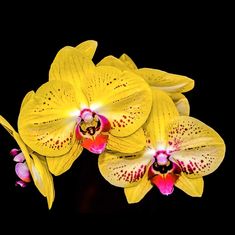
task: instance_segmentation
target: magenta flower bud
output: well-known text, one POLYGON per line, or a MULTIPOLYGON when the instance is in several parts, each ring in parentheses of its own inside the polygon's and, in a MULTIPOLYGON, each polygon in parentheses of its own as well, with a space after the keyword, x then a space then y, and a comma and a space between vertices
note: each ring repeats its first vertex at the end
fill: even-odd
POLYGON ((14 156, 13 161, 18 162, 22 162, 20 163, 24 162, 25 158, 22 152, 18 153, 20 154, 15 155, 15 158, 14 156))
POLYGON ((26 163, 26 162, 22 163, 17 163, 15 167, 15 171, 18 177, 25 182, 30 182, 31 180, 31 175, 28 167, 26 163))
POLYGON ((25 187, 27 186, 27 183, 21 180, 19 180, 15 182, 15 186, 19 186, 24 188, 25 187))
POLYGON ((20 152, 20 150, 15 148, 14 148, 10 151, 10 155, 14 157, 15 156, 20 152))

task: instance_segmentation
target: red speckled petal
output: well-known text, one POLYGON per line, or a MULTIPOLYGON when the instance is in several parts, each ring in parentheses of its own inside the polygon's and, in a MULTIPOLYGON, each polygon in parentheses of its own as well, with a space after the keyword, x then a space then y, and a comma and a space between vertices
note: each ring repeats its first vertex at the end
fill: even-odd
POLYGON ((83 148, 80 144, 80 143, 75 142, 73 146, 69 152, 64 155, 57 157, 48 157, 47 160, 46 158, 49 169, 49 170, 53 175, 57 176, 62 174, 68 170, 69 170, 72 165, 74 162, 80 155, 83 149, 83 148))
MULTIPOLYGON (((132 187, 128 187, 124 188, 124 192, 127 200, 129 204, 133 203, 136 203, 142 200, 148 192, 152 189, 153 185, 149 179, 148 178, 148 174, 144 174, 143 178, 138 182, 138 184, 132 187)), ((148 173, 148 168, 147 171, 148 173)))
POLYGON ((100 134, 99 136, 98 134, 94 140, 90 139, 87 139, 89 138, 83 140, 81 145, 88 150, 93 153, 97 154, 101 154, 105 149, 107 143, 108 135, 104 135, 100 134))
POLYGON ((24 163, 17 163, 15 166, 15 171, 18 177, 25 182, 30 182, 31 180, 30 172, 28 167, 26 163, 26 162, 24 163))
POLYGON ((117 153, 113 152, 109 153, 105 152, 99 156, 98 164, 99 168, 100 171, 102 175, 107 181, 113 185, 120 187, 130 187, 136 185, 143 177, 146 172, 146 169, 152 158, 152 155, 146 153, 142 153, 134 155, 130 155, 117 153))
POLYGON ((44 84, 39 88, 34 96, 21 108, 18 123, 19 132, 24 142, 33 150, 44 156, 58 156, 67 153, 71 148, 75 140, 75 127, 79 110, 79 105, 76 100, 75 92, 73 88, 69 83, 62 81, 51 81, 44 84))
POLYGON ((169 195, 173 192, 174 188, 175 181, 177 180, 178 176, 175 175, 171 173, 170 173, 162 175, 162 174, 157 175, 152 178, 151 177, 151 182, 158 187, 158 188, 163 195, 169 195))
POLYGON ((182 171, 190 177, 200 177, 209 174, 215 170, 221 163, 224 157, 225 153, 225 145, 223 140, 216 131, 200 121, 192 117, 180 116, 174 120, 170 126, 169 133, 169 142, 170 146, 169 148, 174 150, 171 155, 170 159, 180 166, 182 171))
POLYGON ((133 133, 143 125, 147 118, 151 109, 152 101, 152 96, 150 88, 146 82, 142 78, 135 74, 127 71, 123 72, 113 67, 105 66, 100 66, 95 69, 93 77, 87 80, 87 85, 86 94, 92 110, 106 117, 109 121, 111 125, 110 133, 115 136, 124 137, 133 133))
POLYGON ((172 119, 178 116, 179 115, 177 110, 173 102, 169 96, 164 92, 156 88, 152 88, 153 100, 152 109, 147 121, 144 126, 144 130, 146 130, 146 134, 147 142, 148 146, 149 146, 154 149, 165 149, 168 140, 167 129, 168 126, 172 119))

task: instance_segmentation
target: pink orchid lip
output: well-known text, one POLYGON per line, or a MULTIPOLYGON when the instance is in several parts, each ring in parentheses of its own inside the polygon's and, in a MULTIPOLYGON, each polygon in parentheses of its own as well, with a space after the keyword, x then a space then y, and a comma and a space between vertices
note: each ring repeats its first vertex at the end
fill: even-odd
POLYGON ((163 195, 169 195, 173 193, 175 183, 178 178, 181 171, 180 167, 170 160, 170 154, 168 153, 164 150, 160 150, 159 152, 158 150, 154 156, 155 161, 150 167, 148 173, 149 180, 158 188, 163 195))
POLYGON ((160 191, 163 195, 168 195, 172 194, 172 193, 174 189, 174 185, 176 181, 178 178, 178 176, 171 173, 168 173, 163 175, 161 174, 154 176, 151 180, 152 183, 157 186, 160 191))
POLYGON ((98 134, 94 140, 93 140, 89 138, 84 139, 82 142, 82 146, 91 152, 96 154, 100 154, 105 150, 107 142, 108 136, 109 135, 105 135, 99 134, 99 136, 98 134))

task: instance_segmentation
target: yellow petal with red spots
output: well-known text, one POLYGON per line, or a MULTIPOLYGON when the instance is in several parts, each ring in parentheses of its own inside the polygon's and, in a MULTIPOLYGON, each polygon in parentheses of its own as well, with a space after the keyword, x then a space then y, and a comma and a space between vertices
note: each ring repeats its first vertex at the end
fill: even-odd
POLYGON ((182 171, 190 178, 195 178, 210 174, 211 173, 216 170, 221 163, 224 157, 225 153, 225 145, 223 140, 218 133, 207 125, 200 121, 192 117, 183 116, 179 116, 170 124, 169 133, 169 139, 170 147, 172 151, 170 159, 180 166, 182 171))
POLYGON ((172 119, 173 118, 178 116, 178 113, 176 108, 173 102, 169 96, 164 92, 156 88, 152 88, 153 99, 153 103, 151 112, 145 125, 144 126, 145 131, 146 129, 146 133, 147 143, 151 148, 160 150, 166 148, 168 141, 168 135, 167 128, 169 124, 172 119))
MULTIPOLYGON (((124 188, 124 192, 127 200, 129 204, 136 203, 140 202, 151 189, 152 189, 153 185, 149 179, 148 180, 148 175, 146 172, 143 177, 136 186, 130 187, 128 187, 124 188)), ((148 171, 149 170, 145 171, 148 172, 148 171)))
POLYGON ((74 162, 80 155, 83 149, 81 145, 79 143, 75 142, 70 151, 64 155, 57 157, 48 157, 46 158, 47 162, 50 172, 56 176, 63 174, 65 172, 70 169, 70 168, 74 162))
POLYGON ((115 136, 124 137, 133 133, 141 127, 145 122, 149 114, 152 104, 152 98, 151 89, 145 81, 137 75, 129 71, 122 72, 114 67, 106 66, 100 66, 95 69, 93 76, 88 81, 89 84, 86 90, 86 94, 92 110, 106 117, 109 121, 111 125, 110 133, 115 136))
POLYGON ((51 81, 44 84, 39 88, 34 96, 21 108, 18 123, 19 132, 24 142, 33 150, 44 156, 59 156, 68 152, 74 143, 75 139, 74 131, 79 111, 79 102, 77 102, 75 92, 71 84, 63 81, 51 81))
POLYGON ((204 182, 202 177, 192 179, 187 177, 183 172, 180 176, 174 185, 183 191, 187 194, 193 197, 201 197, 203 193, 204 186, 204 182))
POLYGON ((98 163, 99 169, 101 174, 107 181, 113 185, 120 187, 130 187, 136 185, 143 177, 146 172, 147 167, 152 159, 152 155, 147 152, 144 152, 136 154, 123 154, 115 152, 104 152, 99 156, 98 163))

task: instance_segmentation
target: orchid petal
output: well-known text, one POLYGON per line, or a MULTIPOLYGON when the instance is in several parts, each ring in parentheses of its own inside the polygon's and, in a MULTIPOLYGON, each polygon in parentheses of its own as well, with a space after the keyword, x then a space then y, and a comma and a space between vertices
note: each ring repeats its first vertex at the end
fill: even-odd
POLYGON ((97 65, 98 66, 112 66, 121 70, 121 71, 130 70, 130 69, 124 62, 119 59, 115 57, 110 55, 111 56, 107 56, 102 59, 97 65))
POLYGON ((169 133, 169 143, 171 143, 170 147, 172 151, 170 159, 174 162, 180 166, 182 171, 187 174, 188 177, 193 178, 200 177, 211 173, 216 170, 221 163, 224 157, 225 153, 225 145, 223 140, 216 131, 211 128, 202 122, 192 117, 183 116, 179 116, 170 124, 169 133))
POLYGON ((192 90, 194 86, 194 80, 185 76, 174 74, 159 70, 155 69, 147 68, 142 68, 138 70, 138 74, 142 77, 147 81, 149 85, 156 87, 164 91, 169 92, 186 92, 192 90))
POLYGON ((28 167, 30 163, 30 159, 31 159, 28 153, 28 150, 26 146, 19 135, 9 123, 0 115, 0 123, 8 132, 15 140, 20 148, 23 154, 28 165, 28 167))
POLYGON ((193 197, 201 197, 203 193, 204 183, 203 178, 201 177, 192 179, 187 177, 183 172, 180 176, 174 185, 183 191, 187 194, 193 197))
POLYGON ((136 70, 138 69, 135 63, 134 62, 127 54, 123 53, 120 57, 119 59, 123 62, 124 62, 127 67, 131 70, 136 70))
POLYGON ((26 104, 30 101, 29 100, 33 98, 35 94, 35 92, 33 91, 31 91, 27 93, 23 99, 22 103, 21 104, 21 108, 20 109, 26 104))
POLYGON ((31 180, 30 172, 26 162, 22 163, 20 162, 16 164, 15 167, 15 171, 18 177, 25 182, 30 182, 31 180))
POLYGON ((31 158, 32 163, 29 167, 31 174, 32 177, 36 186, 42 195, 43 195, 47 198, 48 208, 50 209, 52 206, 53 200, 54 202, 55 194, 54 187, 53 178, 51 174, 48 169, 47 163, 45 157, 39 155, 34 153, 31 153, 32 159, 31 158))
POLYGON ((89 85, 87 88, 87 95, 91 108, 96 112, 106 117, 109 121, 111 125, 110 133, 115 136, 124 137, 133 133, 143 125, 149 114, 152 103, 152 98, 151 91, 147 83, 142 79, 133 73, 129 72, 122 72, 114 67, 104 66, 100 66, 96 68, 93 78, 89 79, 89 85))
POLYGON ((110 134, 108 139, 108 143, 107 144, 106 149, 123 153, 133 153, 138 152, 143 150, 146 144, 146 141, 143 129, 141 128, 140 127, 137 131, 130 135, 126 137, 116 137, 110 134))
POLYGON ((52 64, 51 65, 49 73, 49 81, 52 80, 60 80, 65 81, 71 83, 75 90, 76 90, 77 100, 79 100, 82 106, 86 107, 88 104, 87 105, 87 100, 85 96, 85 92, 84 87, 86 83, 87 78, 89 78, 95 67, 95 66, 92 61, 92 60, 80 53, 78 49, 71 47, 67 46, 63 48, 62 48, 57 54, 52 64))
POLYGON ((136 185, 143 177, 146 171, 147 167, 151 161, 152 155, 145 153, 134 154, 130 155, 112 152, 104 152, 99 156, 98 163, 99 168, 100 172, 105 179, 111 184, 120 187, 130 187, 136 185))
POLYGON ((53 175, 57 176, 62 174, 67 171, 71 167, 74 162, 80 155, 83 149, 81 145, 80 144, 75 142, 70 151, 64 155, 57 157, 48 157, 46 158, 49 169, 49 170, 53 175))
POLYGON ((168 94, 172 99, 175 104, 176 107, 179 113, 179 115, 184 116, 189 116, 190 112, 190 106, 188 100, 183 94, 179 93, 168 93, 168 94))
POLYGON ((1 116, 0 117, 0 123, 10 134, 16 141, 24 156, 28 167, 32 177, 35 185, 43 196, 47 197, 48 206, 50 209, 54 200, 54 188, 53 179, 48 169, 47 163, 46 165, 45 162, 45 158, 41 156, 37 156, 36 154, 31 153, 32 158, 30 157, 28 148, 26 146, 19 135, 9 123, 1 116))
POLYGON ((137 185, 132 187, 128 187, 124 188, 124 192, 127 200, 129 204, 133 203, 137 203, 141 201, 150 190, 152 189, 153 185, 151 182, 148 178, 148 173, 147 175, 148 170, 147 170, 143 177, 138 183, 137 185))
POLYGON ((33 98, 26 104, 21 109, 18 122, 19 133, 26 144, 35 151, 42 155, 49 156, 58 156, 67 153, 71 148, 75 140, 75 133, 74 131, 78 113, 79 112, 78 103, 75 98, 75 92, 73 88, 69 83, 62 81, 51 81, 42 85, 37 91, 33 98))
POLYGON ((83 55, 89 58, 90 59, 92 59, 94 55, 97 48, 98 43, 97 42, 97 41, 92 40, 89 40, 85 41, 76 46, 76 49, 83 55))
POLYGON ((145 125, 144 124, 144 129, 146 129, 146 133, 147 141, 151 147, 151 148, 160 150, 165 148, 167 144, 168 138, 167 127, 172 118, 178 116, 178 113, 174 104, 170 97, 164 92, 156 88, 152 88, 153 99, 153 103, 151 112, 147 121, 145 125))

